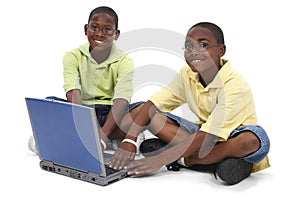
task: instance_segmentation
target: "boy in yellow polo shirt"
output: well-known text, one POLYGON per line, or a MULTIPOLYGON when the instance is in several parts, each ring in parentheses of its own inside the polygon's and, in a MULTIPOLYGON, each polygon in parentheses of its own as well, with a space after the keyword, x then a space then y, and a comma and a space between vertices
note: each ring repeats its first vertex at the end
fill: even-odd
POLYGON ((168 169, 177 170, 181 167, 187 167, 193 169, 206 169, 209 165, 220 178, 228 184, 235 184, 248 177, 251 173, 269 167, 267 154, 270 146, 269 139, 263 128, 258 126, 254 102, 250 88, 242 76, 232 69, 229 61, 222 59, 226 49, 222 30, 215 24, 206 22, 196 24, 190 28, 187 34, 184 48, 186 61, 188 65, 180 70, 179 74, 165 87, 152 96, 141 109, 135 118, 126 136, 126 141, 135 140, 142 129, 147 125, 148 129, 159 138, 146 140, 141 145, 140 150, 146 158, 133 161, 134 154, 128 149, 132 148, 132 142, 122 142, 118 151, 114 155, 111 162, 111 167, 128 169, 128 175, 139 175, 154 172, 167 164, 168 169), (198 119, 197 123, 194 123, 169 113, 186 102, 198 119))

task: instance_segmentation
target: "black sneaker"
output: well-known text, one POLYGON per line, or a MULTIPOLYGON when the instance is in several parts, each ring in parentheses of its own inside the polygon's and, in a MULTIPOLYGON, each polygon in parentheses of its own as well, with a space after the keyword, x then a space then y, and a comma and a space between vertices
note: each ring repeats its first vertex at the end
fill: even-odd
POLYGON ((150 139, 144 140, 141 144, 139 149, 141 154, 145 157, 155 156, 156 155, 164 151, 169 148, 167 144, 161 140, 157 138, 152 138, 150 139))
POLYGON ((250 176, 252 170, 252 166, 253 164, 242 159, 236 158, 229 158, 219 163, 216 170, 217 175, 225 182, 230 185, 232 185, 236 184, 240 182, 249 176, 250 176))
POLYGON ((172 171, 180 171, 181 168, 186 168, 186 167, 180 164, 176 161, 175 161, 167 165, 166 166, 167 170, 172 171))
POLYGON ((217 165, 218 164, 212 164, 202 165, 198 164, 189 166, 184 166, 178 163, 178 161, 174 161, 174 162, 167 165, 166 166, 169 171, 180 171, 181 168, 185 168, 191 170, 200 172, 215 173, 217 165))
POLYGON ((196 164, 196 165, 189 166, 188 169, 200 172, 213 173, 215 173, 216 172, 217 164, 204 164, 206 165, 202 164, 204 165, 200 164, 196 164))

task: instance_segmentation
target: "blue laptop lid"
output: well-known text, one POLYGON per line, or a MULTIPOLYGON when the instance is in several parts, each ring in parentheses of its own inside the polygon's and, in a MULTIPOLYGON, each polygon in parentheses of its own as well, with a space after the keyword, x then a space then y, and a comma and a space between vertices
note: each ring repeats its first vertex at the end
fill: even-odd
POLYGON ((98 134, 98 123, 95 117, 95 112, 93 108, 57 101, 43 99, 25 98, 30 118, 35 140, 38 148, 40 159, 49 161, 81 170, 85 171, 94 172, 102 175, 105 174, 105 170, 101 170, 101 166, 103 166, 103 156, 101 153, 101 147, 98 134))

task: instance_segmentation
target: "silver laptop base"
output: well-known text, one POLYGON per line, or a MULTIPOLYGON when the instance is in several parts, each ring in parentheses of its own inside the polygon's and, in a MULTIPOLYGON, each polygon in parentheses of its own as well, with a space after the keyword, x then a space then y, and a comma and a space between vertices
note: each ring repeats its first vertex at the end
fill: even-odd
POLYGON ((120 171, 120 173, 116 173, 108 176, 106 177, 102 177, 95 173, 78 170, 73 169, 62 165, 59 165, 49 161, 42 160, 41 162, 40 160, 40 166, 43 170, 59 174, 76 179, 84 181, 102 186, 105 186, 117 181, 126 177, 126 173, 123 172, 125 171, 120 171))

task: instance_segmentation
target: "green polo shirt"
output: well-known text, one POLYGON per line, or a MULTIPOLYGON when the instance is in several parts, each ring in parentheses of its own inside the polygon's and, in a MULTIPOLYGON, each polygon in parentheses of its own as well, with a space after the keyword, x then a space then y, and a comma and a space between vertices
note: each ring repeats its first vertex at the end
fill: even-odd
POLYGON ((132 82, 133 80, 133 71, 134 67, 132 59, 126 54, 117 48, 115 44, 113 44, 111 52, 107 60, 100 64, 99 64, 93 59, 89 50, 91 44, 87 43, 78 48, 71 50, 64 55, 63 62, 64 72, 63 70, 64 82, 64 89, 66 93, 71 90, 78 89, 81 91, 82 103, 87 105, 100 104, 112 105, 114 99, 121 98, 130 102, 133 94, 132 82))

